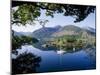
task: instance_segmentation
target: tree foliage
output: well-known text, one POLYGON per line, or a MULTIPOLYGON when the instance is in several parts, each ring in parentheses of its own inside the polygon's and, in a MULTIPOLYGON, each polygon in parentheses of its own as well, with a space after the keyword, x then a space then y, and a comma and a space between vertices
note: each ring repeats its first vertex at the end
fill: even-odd
POLYGON ((29 44, 36 43, 39 41, 35 38, 24 36, 13 36, 12 39, 12 50, 14 50, 14 51, 19 48, 21 48, 21 46, 27 44, 25 43, 29 44))
POLYGON ((75 21, 73 22, 79 22, 84 20, 90 13, 94 13, 95 9, 95 6, 77 5, 63 4, 48 3, 38 2, 26 2, 16 1, 12 1, 12 25, 13 24, 15 23, 24 25, 28 23, 32 23, 31 24, 35 22, 33 21, 36 21, 39 16, 40 18, 41 12, 41 10, 45 10, 45 12, 46 10, 45 15, 48 16, 54 17, 54 14, 59 14, 59 13, 64 15, 65 16, 71 16, 75 18, 75 21), (16 10, 17 11, 13 10, 14 7, 18 7, 18 9, 16 10))
POLYGON ((40 66, 41 59, 42 58, 38 56, 31 53, 28 53, 27 52, 20 54, 16 59, 12 59, 12 73, 13 75, 16 74, 20 74, 31 73, 35 73, 36 72, 36 68, 40 66))

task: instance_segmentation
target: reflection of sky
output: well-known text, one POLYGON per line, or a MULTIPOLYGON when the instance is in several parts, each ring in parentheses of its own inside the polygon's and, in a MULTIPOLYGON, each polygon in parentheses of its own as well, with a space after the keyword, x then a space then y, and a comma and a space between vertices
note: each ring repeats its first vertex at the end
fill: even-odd
MULTIPOLYGON (((30 52, 36 55, 41 57, 42 60, 39 67, 37 69, 38 72, 54 71, 63 70, 71 70, 86 69, 95 69, 95 65, 96 65, 94 60, 96 59, 92 59, 90 55, 87 55, 91 52, 88 51, 87 53, 86 50, 82 50, 70 53, 60 54, 61 55, 57 54, 58 53, 54 50, 48 51, 41 50, 34 47, 30 45, 25 45, 20 48, 22 49, 17 49, 18 53, 18 55, 23 53, 25 52, 30 53, 30 52)), ((17 57, 12 54, 12 58, 16 58, 17 57)), ((93 51, 94 53, 94 48, 93 51)))
MULTIPOLYGON (((90 27, 95 28, 95 13, 91 13, 87 18, 80 22, 76 23, 74 23, 74 19, 75 20, 73 17, 67 16, 68 17, 64 16, 62 15, 64 14, 56 14, 55 13, 54 18, 49 17, 51 16, 46 17, 48 16, 45 16, 45 11, 40 11, 42 12, 40 17, 38 18, 41 19, 45 19, 50 21, 46 24, 46 27, 53 27, 59 25, 63 26, 68 25, 74 25, 82 27, 90 27)), ((27 32, 31 32, 36 30, 37 29, 41 28, 41 24, 40 26, 39 23, 34 24, 36 25, 28 25, 27 23, 27 26, 18 26, 14 25, 13 24, 12 29, 19 32, 20 31, 27 32)))

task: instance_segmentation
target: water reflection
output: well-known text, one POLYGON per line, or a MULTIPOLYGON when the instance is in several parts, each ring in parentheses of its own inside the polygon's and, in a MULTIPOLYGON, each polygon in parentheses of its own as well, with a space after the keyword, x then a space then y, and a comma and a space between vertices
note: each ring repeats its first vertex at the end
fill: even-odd
POLYGON ((92 60, 93 58, 95 62, 96 62, 95 58, 96 60, 96 52, 95 48, 88 48, 84 49, 84 50, 92 60))
MULTIPOLYGON (((95 69, 96 66, 96 63, 93 60, 95 60, 95 59, 92 59, 90 58, 91 56, 89 55, 89 51, 91 55, 91 52, 90 52, 91 51, 91 48, 87 50, 87 49, 80 49, 80 50, 70 50, 68 51, 67 49, 65 52, 64 50, 41 50, 34 47, 34 46, 31 45, 25 45, 21 47, 21 49, 17 49, 18 52, 18 56, 21 54, 25 53, 27 51, 28 53, 32 53, 33 55, 40 56, 40 60, 39 61, 36 61, 36 63, 34 63, 35 60, 34 61, 32 61, 33 63, 30 63, 30 66, 27 65, 29 63, 28 60, 30 61, 28 58, 31 58, 31 57, 29 57, 27 58, 26 63, 23 63, 23 64, 26 64, 27 67, 24 68, 24 70, 22 66, 24 65, 21 65, 22 63, 18 63, 18 64, 20 64, 20 67, 22 67, 23 70, 21 70, 22 73, 34 73, 34 72, 54 72, 54 71, 64 71, 64 70, 69 71, 69 70, 87 70, 87 69, 95 69), (30 67, 30 69, 28 68, 27 67, 30 67), (61 51, 59 52, 59 51, 61 51), (27 69, 29 69, 27 70, 27 69), (28 71, 28 70, 30 70, 28 71), (33 64, 33 65, 32 65, 33 64), (35 65, 34 64, 35 64, 35 65), (25 68, 26 68, 26 69, 25 68)), ((24 59, 26 59, 26 57, 24 55, 23 58, 25 58, 23 59, 24 62, 24 59)), ((19 59, 22 60, 21 57, 19 58, 18 57, 15 57, 19 59)), ((15 68, 15 71, 16 71, 17 68, 19 69, 17 65, 17 68, 15 68)), ((17 63, 14 64, 12 64, 15 65, 15 67, 16 67, 16 65, 17 63)), ((95 49, 92 50, 95 51, 95 49)), ((17 72, 14 72, 17 73, 17 72)), ((94 52, 93 52, 94 53, 94 52)), ((93 56, 94 57, 94 56, 93 56)), ((37 60, 37 59, 36 60, 37 60)), ((19 72, 18 73, 19 73, 19 72)))

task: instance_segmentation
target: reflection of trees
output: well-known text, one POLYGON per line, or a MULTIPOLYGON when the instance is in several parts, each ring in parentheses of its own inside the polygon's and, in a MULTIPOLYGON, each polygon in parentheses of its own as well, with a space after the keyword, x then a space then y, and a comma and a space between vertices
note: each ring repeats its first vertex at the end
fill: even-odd
POLYGON ((84 50, 91 58, 95 60, 96 58, 96 48, 91 45, 87 45, 85 49, 84 47, 84 50))
POLYGON ((26 36, 13 36, 12 39, 12 53, 17 53, 16 49, 21 48, 22 45, 26 44, 30 44, 37 43, 39 41, 37 39, 32 37, 26 36))
POLYGON ((39 57, 31 53, 25 53, 27 52, 24 53, 19 55, 16 59, 12 59, 12 74, 21 74, 28 73, 32 73, 36 72, 36 68, 39 67, 39 64, 41 60, 41 57, 39 57))
MULTIPOLYGON (((36 67, 39 67, 39 63, 41 60, 41 58, 31 53, 26 53, 25 51, 25 53, 18 55, 16 59, 12 59, 12 73, 15 74, 31 73, 37 72, 36 71, 36 67)), ((17 53, 16 49, 21 48, 22 45, 27 44, 32 44, 37 42, 39 41, 35 38, 24 36, 13 36, 12 39, 12 53, 14 54, 18 54, 18 51, 17 53)))
MULTIPOLYGON (((15 74, 31 73, 37 72, 36 71, 36 67, 39 67, 39 63, 41 60, 41 58, 31 53, 26 53, 25 51, 25 53, 18 55, 16 59, 12 59, 12 73, 15 74)), ((12 53, 17 55, 18 53, 19 52, 15 49, 17 49, 21 48, 22 45, 29 44, 37 43, 39 41, 37 39, 32 37, 26 36, 14 36, 13 34, 12 39, 12 53)), ((14 33, 13 31, 12 34, 14 33)))

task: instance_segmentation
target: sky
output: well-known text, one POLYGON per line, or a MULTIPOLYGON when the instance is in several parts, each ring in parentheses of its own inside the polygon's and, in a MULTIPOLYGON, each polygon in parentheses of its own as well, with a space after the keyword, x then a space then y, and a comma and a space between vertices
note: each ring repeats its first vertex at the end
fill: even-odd
MULTIPOLYGON (((83 20, 83 21, 75 23, 74 22, 75 19, 73 17, 69 16, 63 16, 63 14, 54 14, 54 18, 53 18, 49 16, 48 17, 45 15, 45 11, 43 9, 41 12, 41 16, 38 18, 41 19, 49 20, 48 24, 47 22, 45 26, 46 27, 54 27, 58 25, 63 26, 69 25, 73 25, 81 27, 90 27, 95 28, 95 15, 96 17, 95 13, 92 13, 88 15, 88 17, 83 20)), ((31 25, 27 24, 26 26, 22 26, 12 25, 12 29, 18 32, 32 32, 38 29, 42 28, 42 27, 37 21, 36 24, 31 25)))

